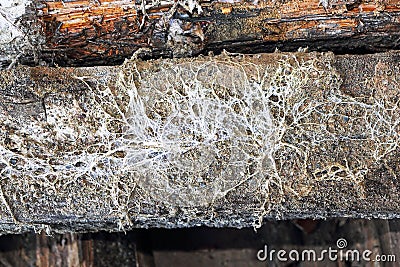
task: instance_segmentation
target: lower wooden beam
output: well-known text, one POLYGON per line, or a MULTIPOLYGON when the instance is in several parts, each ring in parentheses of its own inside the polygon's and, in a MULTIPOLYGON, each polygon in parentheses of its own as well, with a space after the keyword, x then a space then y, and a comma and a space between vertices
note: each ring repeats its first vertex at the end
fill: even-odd
POLYGON ((373 262, 392 267, 398 266, 398 261, 400 254, 397 246, 400 236, 398 231, 399 225, 399 220, 368 220, 340 218, 327 220, 316 220, 268 222, 256 232, 251 228, 235 229, 220 229, 201 227, 186 229, 156 229, 136 230, 125 233, 59 234, 48 236, 44 234, 34 234, 10 235, 0 237, 0 265, 5 266, 111 266, 115 265, 144 267, 151 266, 159 267, 168 266, 191 266, 195 267, 237 265, 265 266, 269 264, 282 267, 299 262, 305 266, 322 265, 332 267, 353 264, 368 266, 373 262), (146 243, 146 250, 152 255, 151 264, 138 260, 137 255, 143 252, 143 247, 136 245, 146 243), (314 225, 312 231, 305 231, 301 226, 314 225), (296 260, 296 253, 287 254, 291 251, 299 251, 298 258, 303 257, 304 261, 296 260), (315 251, 315 256, 308 254, 301 256, 303 251, 315 251), (285 250, 285 255, 278 258, 276 251, 285 250), (330 249, 332 251, 330 255, 321 251, 330 249), (340 251, 337 244, 342 245, 340 251), (257 260, 257 254, 262 258, 257 260))
POLYGON ((135 257, 136 250, 135 244, 138 240, 134 234, 103 233, 89 234, 57 234, 50 236, 43 232, 41 233, 29 233, 18 235, 9 235, 0 237, 1 244, 0 249, 0 262, 2 266, 38 266, 42 267, 63 266, 80 266, 85 267, 119 265, 117 266, 142 266, 137 264, 135 257))

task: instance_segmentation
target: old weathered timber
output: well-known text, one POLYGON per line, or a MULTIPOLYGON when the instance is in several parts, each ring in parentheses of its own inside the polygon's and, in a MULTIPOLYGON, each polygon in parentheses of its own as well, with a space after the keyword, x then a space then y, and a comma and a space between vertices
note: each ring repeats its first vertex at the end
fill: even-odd
POLYGON ((4 1, 2 8, 0 5, 0 61, 4 68, 18 61, 28 64, 56 64, 60 66, 105 65, 115 64, 130 56, 140 48, 147 48, 142 54, 143 57, 172 57, 191 56, 210 51, 219 52, 225 49, 231 52, 251 53, 273 51, 277 48, 286 51, 296 50, 300 47, 308 47, 313 50, 343 52, 375 52, 399 47, 400 31, 400 6, 396 0, 300 0, 281 1, 269 0, 254 1, 234 0, 130 1, 126 0, 44 0, 4 1))
POLYGON ((44 229, 48 231, 119 230, 135 227, 185 227, 199 225, 243 227, 262 223, 262 218, 321 218, 337 216, 391 218, 400 217, 399 174, 399 81, 396 75, 400 69, 399 52, 360 56, 335 56, 330 53, 281 53, 250 55, 226 54, 188 59, 168 59, 152 61, 131 60, 119 67, 59 68, 20 66, 14 69, 0 72, 0 148, 1 202, 0 225, 2 232, 20 232, 30 229, 44 229))

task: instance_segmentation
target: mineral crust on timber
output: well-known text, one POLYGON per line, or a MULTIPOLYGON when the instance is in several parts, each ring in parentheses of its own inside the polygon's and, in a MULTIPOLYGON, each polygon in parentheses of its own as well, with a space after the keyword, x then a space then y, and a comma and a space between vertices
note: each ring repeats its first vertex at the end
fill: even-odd
POLYGON ((348 217, 391 218, 400 216, 399 182, 397 176, 400 172, 399 151, 399 83, 400 53, 392 52, 370 55, 335 56, 331 53, 281 53, 248 55, 224 53, 218 56, 201 56, 196 58, 143 61, 135 57, 120 66, 80 68, 18 67, 0 72, 0 230, 4 233, 43 229, 50 231, 122 230, 137 227, 184 227, 201 225, 242 227, 260 225, 264 219, 348 217))

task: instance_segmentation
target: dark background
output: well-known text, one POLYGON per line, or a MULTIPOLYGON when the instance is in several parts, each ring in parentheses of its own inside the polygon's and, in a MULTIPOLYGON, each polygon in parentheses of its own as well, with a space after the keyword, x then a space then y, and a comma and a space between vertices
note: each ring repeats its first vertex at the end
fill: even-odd
POLYGON ((205 227, 178 229, 139 229, 123 233, 109 233, 105 232, 72 234, 55 234, 48 236, 44 233, 28 233, 20 235, 8 235, 0 237, 0 266, 143 266, 147 267, 180 266, 196 267, 201 266, 334 266, 400 266, 400 220, 373 220, 340 218, 342 219, 317 220, 267 221, 256 233, 253 228, 234 229, 228 228, 209 228, 205 227), (269 250, 274 249, 296 250, 313 249, 318 252, 329 247, 337 250, 336 241, 340 238, 345 238, 348 243, 347 248, 362 251, 369 248, 374 254, 396 255, 397 262, 360 262, 341 260, 331 261, 327 258, 321 262, 295 262, 291 261, 280 262, 276 259, 271 262, 262 262, 256 259, 257 251, 267 245, 269 250))

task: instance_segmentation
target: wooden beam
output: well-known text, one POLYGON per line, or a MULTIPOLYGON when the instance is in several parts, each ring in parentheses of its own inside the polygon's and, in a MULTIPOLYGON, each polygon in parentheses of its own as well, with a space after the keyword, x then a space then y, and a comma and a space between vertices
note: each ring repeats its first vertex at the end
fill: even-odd
POLYGON ((123 230, 138 227, 186 227, 200 225, 241 227, 261 224, 263 218, 275 219, 344 217, 393 218, 400 216, 400 199, 398 194, 399 152, 399 90, 398 85, 399 53, 392 52, 363 56, 335 56, 331 53, 279 53, 251 55, 235 55, 227 54, 187 59, 144 61, 133 59, 118 67, 64 68, 22 67, 0 72, 0 163, 1 191, 0 228, 2 232, 23 232, 31 229, 53 231, 123 230))
POLYGON ((303 225, 308 224, 314 224, 313 231, 306 232, 291 221, 269 221, 255 233, 252 228, 235 229, 198 227, 186 229, 157 229, 135 230, 125 233, 56 234, 52 236, 30 233, 19 235, 0 236, 0 263, 4 266, 81 266, 85 267, 100 266, 136 266, 141 267, 154 266, 158 267, 167 266, 191 266, 195 267, 245 264, 256 267, 279 262, 286 265, 296 262, 296 256, 278 261, 284 257, 277 257, 276 250, 299 251, 298 259, 304 259, 302 266, 315 266, 317 262, 329 267, 345 266, 346 262, 357 262, 362 265, 368 265, 374 261, 385 262, 385 266, 396 267, 400 253, 397 246, 399 239, 399 220, 370 220, 338 218, 339 219, 321 220, 297 221, 303 225), (139 256, 140 243, 146 243, 147 250, 152 254, 152 263, 141 261, 139 256), (315 254, 300 254, 304 250, 315 251, 315 254), (324 251, 332 248, 331 258, 324 251), (342 253, 335 254, 339 248, 339 243, 342 253), (260 255, 258 260, 256 255, 260 250, 260 255), (266 249, 267 255, 261 253, 266 249))
POLYGON ((4 54, 3 65, 9 64, 11 60, 7 55, 14 49, 14 54, 22 63, 37 64, 44 62, 66 66, 99 65, 108 65, 122 62, 140 48, 149 49, 142 57, 178 57, 196 55, 210 51, 219 52, 225 49, 232 52, 273 52, 276 48, 286 51, 295 51, 300 47, 308 47, 312 50, 360 53, 381 51, 398 48, 400 35, 399 18, 400 5, 394 0, 338 0, 330 1, 308 0, 274 1, 270 0, 252 1, 195 0, 177 1, 153 1, 135 2, 123 0, 106 0, 40 1, 34 0, 27 8, 25 14, 14 20, 7 20, 20 32, 19 37, 3 47, 4 54))

